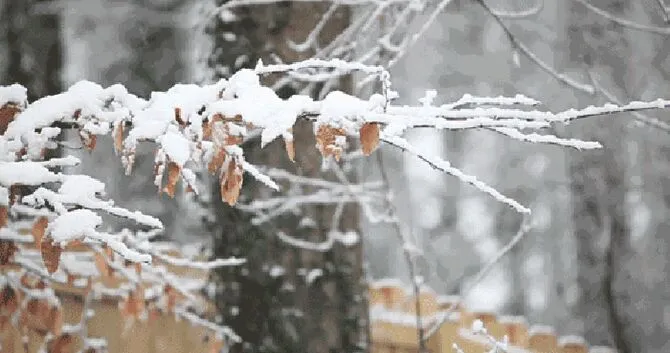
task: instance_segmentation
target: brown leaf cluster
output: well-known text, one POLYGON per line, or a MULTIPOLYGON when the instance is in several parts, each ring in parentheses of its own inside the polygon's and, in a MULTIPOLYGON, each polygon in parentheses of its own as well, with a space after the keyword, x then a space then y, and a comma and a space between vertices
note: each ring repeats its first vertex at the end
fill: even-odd
POLYGON ((340 158, 343 151, 343 148, 337 144, 337 138, 346 136, 345 131, 341 128, 336 128, 326 125, 320 125, 317 130, 316 135, 316 145, 319 151, 324 158, 331 156, 333 156, 338 162, 340 158))
POLYGON ((204 123, 203 128, 203 140, 211 141, 216 143, 218 147, 236 145, 243 143, 243 136, 230 133, 233 125, 238 125, 243 124, 242 117, 238 115, 232 118, 226 117, 220 114, 215 114, 212 118, 204 123))

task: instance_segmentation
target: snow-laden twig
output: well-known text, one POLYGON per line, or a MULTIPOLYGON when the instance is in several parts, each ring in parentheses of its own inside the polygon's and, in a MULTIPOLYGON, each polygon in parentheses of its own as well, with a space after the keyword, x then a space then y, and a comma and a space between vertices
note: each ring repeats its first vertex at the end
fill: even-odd
POLYGON ((525 134, 516 129, 499 127, 497 128, 489 128, 491 130, 513 139, 526 142, 534 143, 558 145, 558 146, 575 148, 579 150, 592 149, 597 149, 602 148, 601 143, 589 141, 584 141, 576 139, 566 139, 551 135, 543 135, 535 133, 525 134))
POLYGON ((490 186, 479 180, 475 177, 464 173, 458 169, 454 167, 448 162, 438 157, 430 156, 421 153, 412 146, 403 138, 392 136, 382 136, 381 140, 386 143, 409 153, 424 161, 437 170, 444 172, 457 178, 463 182, 471 185, 483 192, 491 196, 498 201, 511 207, 521 214, 526 214, 530 213, 530 209, 522 205, 516 201, 502 194, 490 186))
MULTIPOLYGON (((658 129, 667 133, 670 133, 670 124, 667 123, 659 119, 645 115, 636 111, 632 112, 632 113, 636 120, 642 124, 658 129)), ((589 70, 589 76, 594 86, 605 98, 614 103, 621 106, 620 100, 612 93, 605 88, 596 78, 592 70, 589 70)))

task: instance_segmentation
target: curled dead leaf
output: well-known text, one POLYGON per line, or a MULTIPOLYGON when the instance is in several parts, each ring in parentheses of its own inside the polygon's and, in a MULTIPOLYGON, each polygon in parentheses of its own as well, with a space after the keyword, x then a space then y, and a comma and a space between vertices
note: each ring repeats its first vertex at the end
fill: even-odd
POLYGON ((163 191, 167 193, 172 199, 175 194, 176 185, 179 180, 181 176, 181 167, 175 163, 170 161, 168 164, 168 174, 167 183, 163 191))
POLYGON ((238 199, 243 182, 243 176, 242 167, 236 161, 236 159, 231 157, 227 167, 226 172, 221 174, 220 184, 222 200, 225 200, 228 204, 232 206, 236 204, 238 199))
POLYGON ((61 247, 57 244, 54 244, 53 240, 48 237, 41 243, 41 253, 44 264, 50 274, 56 272, 59 266, 60 258, 62 251, 61 247))
POLYGON ((360 130, 360 139, 364 155, 368 156, 378 147, 379 143, 379 134, 380 132, 378 123, 364 123, 360 130))
POLYGON ((0 265, 7 265, 11 259, 12 259, 14 254, 18 249, 12 240, 0 240, 0 265))
POLYGON ((33 224, 31 231, 34 241, 35 246, 38 250, 41 246, 41 243, 48 225, 48 218, 43 216, 37 219, 33 224))
POLYGON ((326 125, 320 125, 317 130, 316 137, 317 147, 323 157, 333 156, 339 161, 343 148, 342 144, 340 140, 346 136, 346 134, 344 130, 340 128, 336 128, 326 125))

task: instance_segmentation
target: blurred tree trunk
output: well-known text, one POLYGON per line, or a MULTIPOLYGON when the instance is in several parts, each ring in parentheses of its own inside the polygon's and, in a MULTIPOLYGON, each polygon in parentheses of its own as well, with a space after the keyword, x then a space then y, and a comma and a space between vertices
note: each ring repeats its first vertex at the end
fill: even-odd
MULTIPOLYGON (((574 308, 575 316, 581 321, 584 335, 591 344, 615 346, 620 353, 632 353, 631 343, 625 333, 627 323, 623 316, 621 305, 621 297, 627 289, 614 286, 631 251, 629 244, 630 232, 625 204, 628 187, 626 165, 624 119, 605 117, 579 123, 579 133, 570 129, 576 138, 600 141, 604 146, 603 150, 571 152, 569 170, 572 194, 572 216, 577 249, 578 275, 577 279, 580 295, 574 308)), ((601 71, 616 73, 613 81, 614 85, 626 91, 630 83, 626 76, 631 72, 629 46, 620 27, 588 11, 581 4, 573 4, 571 9, 570 38, 570 55, 573 62, 594 72, 601 71)), ((626 8, 625 1, 617 0, 600 1, 599 8, 622 17, 626 8)), ((592 103, 593 97, 589 97, 581 103, 592 103)))
MULTIPOLYGON (((63 38, 65 57, 64 80, 69 85, 81 80, 89 80, 104 86, 121 83, 132 93, 147 99, 153 91, 164 91, 183 79, 184 64, 183 54, 185 30, 178 27, 179 23, 173 8, 156 8, 151 0, 64 0, 59 7, 51 10, 61 12, 63 27, 63 38)), ((189 217, 176 217, 179 203, 165 195, 159 195, 153 181, 153 165, 155 145, 148 143, 139 144, 132 177, 126 177, 119 157, 114 154, 112 138, 108 136, 99 136, 96 150, 90 152, 83 150, 76 155, 83 161, 77 170, 100 180, 106 184, 107 195, 118 203, 130 209, 142 209, 158 217, 166 227, 163 236, 175 240, 183 240, 183 235, 177 233, 177 224, 189 217)), ((113 228, 132 227, 131 222, 116 218, 108 220, 113 228)), ((188 0, 176 0, 169 3, 184 5, 188 0)), ((73 131, 70 140, 78 141, 77 133, 73 131)))
MULTIPOLYGON (((234 352, 356 352, 365 350, 367 335, 366 285, 363 277, 361 241, 351 248, 337 242, 331 250, 321 253, 296 248, 284 243, 276 237, 277 232, 282 231, 292 236, 314 242, 323 242, 331 228, 334 207, 315 206, 301 210, 298 214, 282 216, 265 224, 253 225, 249 214, 220 202, 219 188, 217 184, 212 190, 212 198, 219 230, 214 234, 215 257, 237 256, 247 258, 247 263, 243 266, 218 270, 214 277, 218 287, 216 302, 223 323, 232 327, 245 343, 231 347, 234 352), (310 225, 304 225, 303 218, 315 221, 310 225), (312 280, 310 274, 314 274, 321 273, 312 280)), ((305 37, 317 22, 326 7, 321 4, 281 4, 237 9, 234 21, 224 22, 225 16, 216 16, 207 30, 210 34, 214 45, 208 64, 216 77, 225 76, 242 67, 253 67, 259 58, 271 63, 270 54, 275 53, 288 62, 303 58, 291 52, 285 43, 289 38, 297 42, 305 37)), ((282 141, 276 141, 261 150, 258 139, 250 141, 244 146, 246 158, 252 163, 287 169, 293 173, 311 177, 330 177, 320 172, 321 158, 316 149, 311 123, 301 122, 294 128, 296 163, 289 162, 282 141)), ((269 190, 246 175, 240 202, 271 196, 269 190)), ((358 208, 348 204, 340 224, 334 227, 343 231, 358 230, 358 208)), ((346 23, 348 15, 343 12, 324 29, 324 35, 333 38, 346 23)), ((280 91, 280 95, 286 96, 292 93, 288 88, 280 91)))
POLYGON ((30 102, 46 95, 59 93, 61 89, 61 80, 60 75, 62 64, 62 53, 60 39, 60 23, 58 15, 36 13, 36 7, 52 2, 48 0, 29 0, 19 1, 5 0, 0 2, 0 48, 4 54, 0 57, 0 74, 3 84, 19 83, 27 88, 30 102))

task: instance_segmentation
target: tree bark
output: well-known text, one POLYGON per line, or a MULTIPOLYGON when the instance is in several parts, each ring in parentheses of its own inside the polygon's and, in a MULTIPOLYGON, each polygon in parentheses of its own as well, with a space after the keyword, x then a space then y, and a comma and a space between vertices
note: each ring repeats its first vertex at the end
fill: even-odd
MULTIPOLYGON (((244 343, 232 347, 233 352, 356 352, 366 350, 367 323, 366 287, 363 274, 361 242, 350 248, 336 242, 331 250, 321 253, 296 248, 284 243, 276 237, 277 232, 282 231, 294 237, 314 242, 324 242, 331 228, 334 207, 316 206, 303 209, 296 215, 286 215, 261 225, 253 225, 249 214, 223 204, 220 200, 217 184, 211 192, 219 230, 214 234, 215 257, 239 256, 248 259, 244 266, 218 270, 214 276, 218 287, 216 302, 221 319, 243 338, 244 343), (313 226, 300 225, 303 218, 314 220, 313 226), (322 271, 321 275, 312 281, 309 275, 322 271)), ((307 57, 290 52, 285 43, 287 39, 298 41, 306 36, 326 9, 322 4, 286 4, 258 6, 236 10, 236 21, 225 23, 218 15, 208 27, 214 45, 208 64, 216 77, 226 76, 242 67, 253 67, 259 58, 271 62, 269 53, 275 53, 288 62, 307 57), (235 34, 234 41, 226 32, 235 34)), ((292 173, 312 177, 333 177, 320 172, 321 158, 316 149, 311 123, 301 122, 294 128, 296 159, 295 164, 289 161, 281 141, 276 141, 261 150, 259 140, 250 141, 244 146, 245 156, 251 163, 287 169, 292 173)), ((271 196, 266 187, 246 176, 240 202, 271 196)), ((337 230, 358 230, 358 208, 348 204, 337 230)), ((347 14, 343 12, 334 21, 330 21, 323 35, 332 37, 346 24, 347 14)), ((285 96, 292 94, 291 88, 281 89, 279 94, 285 96)))

